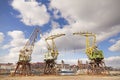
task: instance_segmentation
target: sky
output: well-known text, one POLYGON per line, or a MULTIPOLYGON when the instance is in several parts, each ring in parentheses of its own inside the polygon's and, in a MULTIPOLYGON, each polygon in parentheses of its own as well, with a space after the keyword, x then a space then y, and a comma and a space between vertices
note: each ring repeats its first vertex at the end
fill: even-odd
POLYGON ((35 27, 39 27, 42 34, 39 34, 36 42, 32 56, 32 61, 30 62, 43 62, 44 60, 44 55, 47 51, 47 46, 45 40, 48 36, 56 34, 66 34, 66 35, 55 39, 55 42, 57 47, 59 51, 59 55, 57 61, 59 64, 62 59, 65 63, 76 64, 78 59, 83 61, 84 64, 86 60, 88 60, 87 56, 85 53, 85 37, 79 36, 73 36, 72 33, 77 32, 91 32, 96 34, 97 40, 97 45, 104 53, 104 60, 107 66, 111 66, 116 68, 120 68, 120 8, 120 0, 0 0, 0 63, 15 63, 18 61, 19 53, 20 49, 22 49, 35 27))

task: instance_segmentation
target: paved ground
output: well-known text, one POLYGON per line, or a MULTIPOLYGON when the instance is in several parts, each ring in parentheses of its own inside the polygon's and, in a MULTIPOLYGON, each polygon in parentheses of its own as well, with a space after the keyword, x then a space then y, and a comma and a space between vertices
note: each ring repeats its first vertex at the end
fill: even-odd
POLYGON ((17 76, 13 77, 7 76, 0 76, 0 80, 120 80, 120 75, 116 76, 90 76, 86 75, 72 76, 56 76, 48 75, 46 76, 17 76))
POLYGON ((97 75, 86 75, 80 74, 82 75, 68 76, 60 76, 56 75, 58 76, 52 75, 47 75, 33 76, 15 76, 13 77, 9 76, 5 75, 7 76, 4 75, 0 75, 0 80, 120 80, 120 71, 111 71, 109 76, 97 75))

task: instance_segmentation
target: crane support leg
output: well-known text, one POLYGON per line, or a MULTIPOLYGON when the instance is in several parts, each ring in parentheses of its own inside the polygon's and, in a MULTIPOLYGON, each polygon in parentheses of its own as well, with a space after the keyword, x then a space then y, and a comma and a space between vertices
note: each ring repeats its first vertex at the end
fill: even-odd
POLYGON ((44 73, 46 74, 50 74, 54 72, 55 71, 53 71, 55 66, 55 62, 52 58, 52 60, 46 60, 45 63, 44 73))
POLYGON ((25 62, 26 61, 18 62, 14 73, 14 75, 17 74, 17 73, 21 75, 30 75, 31 74, 31 64, 29 62, 25 62), (17 70, 18 72, 16 72, 17 70), (20 66, 22 66, 20 67, 20 66), (20 69, 18 70, 18 69, 20 69), (21 70, 19 71, 19 70, 21 70))

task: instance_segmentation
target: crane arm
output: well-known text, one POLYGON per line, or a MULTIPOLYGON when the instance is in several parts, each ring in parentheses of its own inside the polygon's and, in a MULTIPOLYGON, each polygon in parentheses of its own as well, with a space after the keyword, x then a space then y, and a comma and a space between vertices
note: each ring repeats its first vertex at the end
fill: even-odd
POLYGON ((88 37, 91 36, 96 37, 95 34, 87 32, 75 32, 77 33, 73 33, 73 35, 82 35, 87 37, 88 35, 88 37))
POLYGON ((66 34, 55 34, 57 35, 52 35, 46 38, 45 40, 51 40, 61 36, 64 36, 66 34))
POLYGON ((34 47, 34 42, 35 42, 38 34, 40 30, 38 29, 40 28, 35 28, 30 37, 29 38, 29 39, 26 43, 24 47, 25 49, 26 46, 33 45, 34 47))
POLYGON ((55 49, 56 47, 54 40, 55 38, 60 37, 66 35, 64 34, 55 34, 57 35, 52 35, 46 38, 45 40, 47 44, 49 50, 50 49, 51 51, 51 49, 55 49), (52 42, 52 46, 51 48, 48 42, 48 40, 51 40, 52 42))
POLYGON ((45 40, 47 44, 47 49, 50 50, 51 50, 51 48, 47 40, 45 40))
POLYGON ((23 49, 20 50, 19 60, 21 60, 21 59, 26 61, 30 61, 31 59, 31 55, 33 51, 35 41, 36 41, 39 31, 39 28, 38 27, 34 29, 31 35, 23 48, 23 49))
POLYGON ((75 32, 77 33, 73 33, 73 35, 81 35, 86 37, 86 47, 87 47, 91 46, 89 45, 90 43, 89 44, 90 40, 89 42, 89 37, 93 37, 92 47, 93 46, 97 45, 96 44, 96 35, 92 33, 88 32, 75 32))

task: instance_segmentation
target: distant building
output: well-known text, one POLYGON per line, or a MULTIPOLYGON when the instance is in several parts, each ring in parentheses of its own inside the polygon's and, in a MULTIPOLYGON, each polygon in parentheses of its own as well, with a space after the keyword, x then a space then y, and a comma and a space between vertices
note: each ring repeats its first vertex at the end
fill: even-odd
POLYGON ((43 69, 45 67, 45 63, 43 62, 37 62, 35 63, 31 63, 32 68, 35 69, 39 68, 43 69))
MULTIPOLYGON (((64 68, 69 69, 70 68, 70 64, 64 64, 64 68)), ((62 64, 57 64, 57 67, 61 69, 63 68, 62 64)))
POLYGON ((0 69, 3 70, 1 69, 7 70, 11 70, 15 68, 15 64, 14 66, 13 63, 0 63, 0 69))

